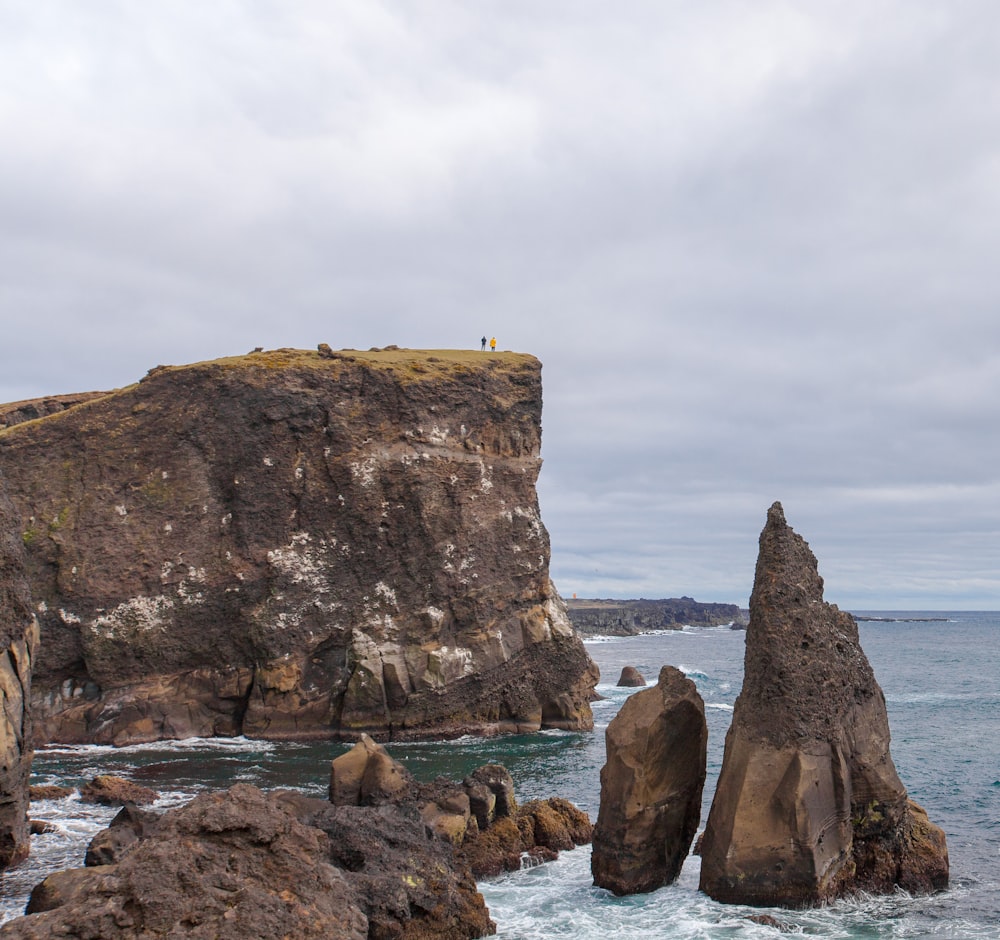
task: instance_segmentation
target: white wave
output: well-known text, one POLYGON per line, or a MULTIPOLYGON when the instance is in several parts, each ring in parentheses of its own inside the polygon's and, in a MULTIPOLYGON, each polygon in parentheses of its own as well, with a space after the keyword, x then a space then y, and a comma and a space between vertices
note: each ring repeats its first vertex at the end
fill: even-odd
MULTIPOLYGON (((260 739, 254 739, 239 737, 218 737, 210 738, 192 737, 184 739, 166 740, 119 746, 94 744, 68 745, 51 745, 36 749, 45 755, 118 754, 140 753, 152 751, 216 750, 235 753, 246 752, 261 752, 268 753, 275 750, 279 743, 260 739)), ((287 748, 295 745, 285 742, 280 742, 280 747, 287 748)))
POLYGON ((722 703, 705 703, 705 707, 708 708, 722 710, 730 712, 734 711, 734 706, 730 704, 722 703))

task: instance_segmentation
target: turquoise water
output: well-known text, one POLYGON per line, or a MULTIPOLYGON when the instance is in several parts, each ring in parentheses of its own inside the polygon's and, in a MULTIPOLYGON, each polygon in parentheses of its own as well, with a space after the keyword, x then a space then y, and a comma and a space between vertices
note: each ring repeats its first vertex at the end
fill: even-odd
MULTIPOLYGON (((861 641, 886 696, 893 736, 892 753, 904 784, 948 835, 953 883, 949 891, 929 897, 860 898, 808 912, 769 911, 792 935, 833 938, 1000 938, 1000 613, 898 614, 880 612, 879 616, 948 617, 947 622, 861 623, 861 641)), ((485 762, 503 763, 513 774, 520 800, 556 795, 568 797, 596 818, 599 801, 599 772, 604 760, 603 730, 631 691, 614 687, 623 665, 634 665, 652 682, 666 662, 679 667, 695 681, 705 701, 710 737, 704 821, 722 759, 723 742, 741 682, 744 633, 726 628, 689 628, 652 635, 588 641, 588 649, 603 673, 599 690, 607 698, 594 704, 596 733, 555 733, 389 746, 390 752, 422 780, 443 774, 455 780, 485 762)), ((775 928, 748 921, 751 909, 716 904, 697 891, 699 859, 689 857, 678 883, 649 895, 619 899, 591 885, 588 847, 565 853, 557 862, 480 885, 501 937, 520 939, 642 937, 709 940, 779 936, 775 928)), ((77 785, 100 773, 122 774, 159 790, 163 806, 180 803, 201 789, 245 781, 264 787, 292 787, 325 796, 330 760, 345 749, 332 744, 276 744, 238 739, 151 745, 120 749, 97 747, 50 749, 36 755, 34 782, 77 785)), ((34 838, 32 860, 3 876, 0 914, 5 920, 21 912, 31 886, 52 869, 80 863, 88 839, 115 811, 85 806, 71 798, 33 805, 32 815, 52 820, 60 831, 34 838)))

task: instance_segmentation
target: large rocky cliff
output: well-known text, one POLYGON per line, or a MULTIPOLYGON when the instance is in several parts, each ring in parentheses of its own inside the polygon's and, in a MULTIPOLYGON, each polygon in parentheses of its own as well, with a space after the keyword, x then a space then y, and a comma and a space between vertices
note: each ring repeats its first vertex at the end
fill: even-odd
POLYGON ((28 779, 32 758, 29 700, 33 651, 37 642, 37 624, 32 615, 24 566, 24 555, 14 509, 4 492, 3 480, 0 476, 0 870, 24 858, 28 854, 29 838, 27 814, 28 798, 28 779))
POLYGON ((592 726, 588 700, 597 675, 548 577, 549 546, 534 486, 540 466, 541 365, 531 356, 389 350, 338 353, 279 350, 180 367, 157 367, 136 385, 0 431, 0 463, 18 513, 43 640, 34 675, 36 725, 40 741, 123 743, 194 735, 237 734, 280 738, 357 736, 362 731, 384 738, 592 726))

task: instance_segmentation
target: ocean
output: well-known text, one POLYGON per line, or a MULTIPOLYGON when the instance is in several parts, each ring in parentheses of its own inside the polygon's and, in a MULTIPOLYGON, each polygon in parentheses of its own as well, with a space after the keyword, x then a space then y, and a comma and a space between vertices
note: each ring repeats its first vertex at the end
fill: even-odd
MULTIPOLYGON (((591 885, 589 846, 566 852, 555 862, 479 884, 501 937, 522 940, 637 938, 711 940, 777 937, 777 928, 749 920, 750 915, 769 913, 788 935, 827 938, 953 938, 957 940, 1000 939, 1000 612, 878 612, 877 617, 897 619, 860 623, 861 642, 887 699, 894 763, 910 794, 947 833, 951 865, 951 887, 932 896, 857 897, 812 910, 757 909, 717 904, 698 892, 699 858, 689 857, 676 884, 649 894, 620 899, 591 885)), ((558 795, 570 799, 596 819, 600 796, 599 773, 604 761, 604 729, 631 691, 614 686, 624 665, 636 666, 652 685, 662 664, 674 664, 694 680, 705 701, 709 730, 708 769, 702 820, 704 826, 722 759, 724 739, 742 679, 744 633, 724 627, 688 628, 633 637, 588 639, 587 648, 602 671, 593 733, 546 732, 512 737, 388 745, 390 753, 423 780, 442 774, 457 780, 482 763, 503 763, 512 773, 520 800, 558 795)), ((99 773, 121 774, 159 791, 161 807, 182 803, 201 790, 246 781, 265 788, 290 787, 321 796, 326 794, 330 760, 344 751, 345 745, 270 743, 237 738, 162 743, 124 748, 61 746, 36 753, 32 782, 78 786, 99 773)), ((31 859, 0 877, 0 921, 20 915, 32 886, 52 870, 81 864, 88 840, 117 810, 85 805, 72 797, 32 804, 32 818, 50 820, 56 831, 33 837, 31 859)))

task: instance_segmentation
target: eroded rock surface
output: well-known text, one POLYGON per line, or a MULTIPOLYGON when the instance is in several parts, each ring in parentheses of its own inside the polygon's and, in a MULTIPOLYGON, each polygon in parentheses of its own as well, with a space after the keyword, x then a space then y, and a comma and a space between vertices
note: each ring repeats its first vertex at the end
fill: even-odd
POLYGON ((363 731, 385 738, 592 727, 589 700, 598 675, 548 577, 549 545, 534 487, 540 466, 541 366, 534 357, 510 353, 495 356, 392 350, 339 353, 278 350, 181 367, 158 367, 138 384, 0 431, 0 463, 6 472, 42 633, 34 690, 37 741, 122 743, 239 733, 270 738, 355 737, 363 731))
POLYGON ((32 613, 19 520, 4 490, 4 481, 0 476, 0 870, 23 859, 29 851, 29 826, 27 812, 29 797, 28 781, 33 753, 29 707, 33 658, 39 629, 32 613))
POLYGON ((337 806, 380 807, 395 806, 419 816, 428 834, 451 845, 457 865, 468 867, 477 879, 520 869, 525 856, 537 862, 553 861, 560 852, 591 842, 593 828, 587 814, 565 799, 554 797, 518 805, 510 773, 502 765, 482 765, 459 783, 440 778, 430 783, 420 783, 380 745, 364 735, 352 749, 331 762, 330 802, 337 806))
POLYGON ((663 666, 656 686, 631 694, 606 730, 607 761, 601 772, 601 794, 599 814, 593 835, 592 870, 595 884, 621 895, 652 891, 676 880, 700 822, 702 794, 706 775, 707 733, 704 703, 693 682, 672 666, 663 666))
POLYGON ((647 684, 646 680, 636 667, 632 666, 624 666, 616 686, 621 687, 645 687, 647 684))
POLYGON ((702 843, 701 889, 720 902, 794 906, 818 903, 857 891, 884 893, 898 887, 919 893, 946 886, 949 877, 945 836, 909 798, 892 762, 885 700, 859 642, 857 624, 850 615, 823 601, 823 582, 808 544, 787 525, 780 503, 772 505, 762 532, 746 640, 744 681, 726 741, 723 766, 702 843))

